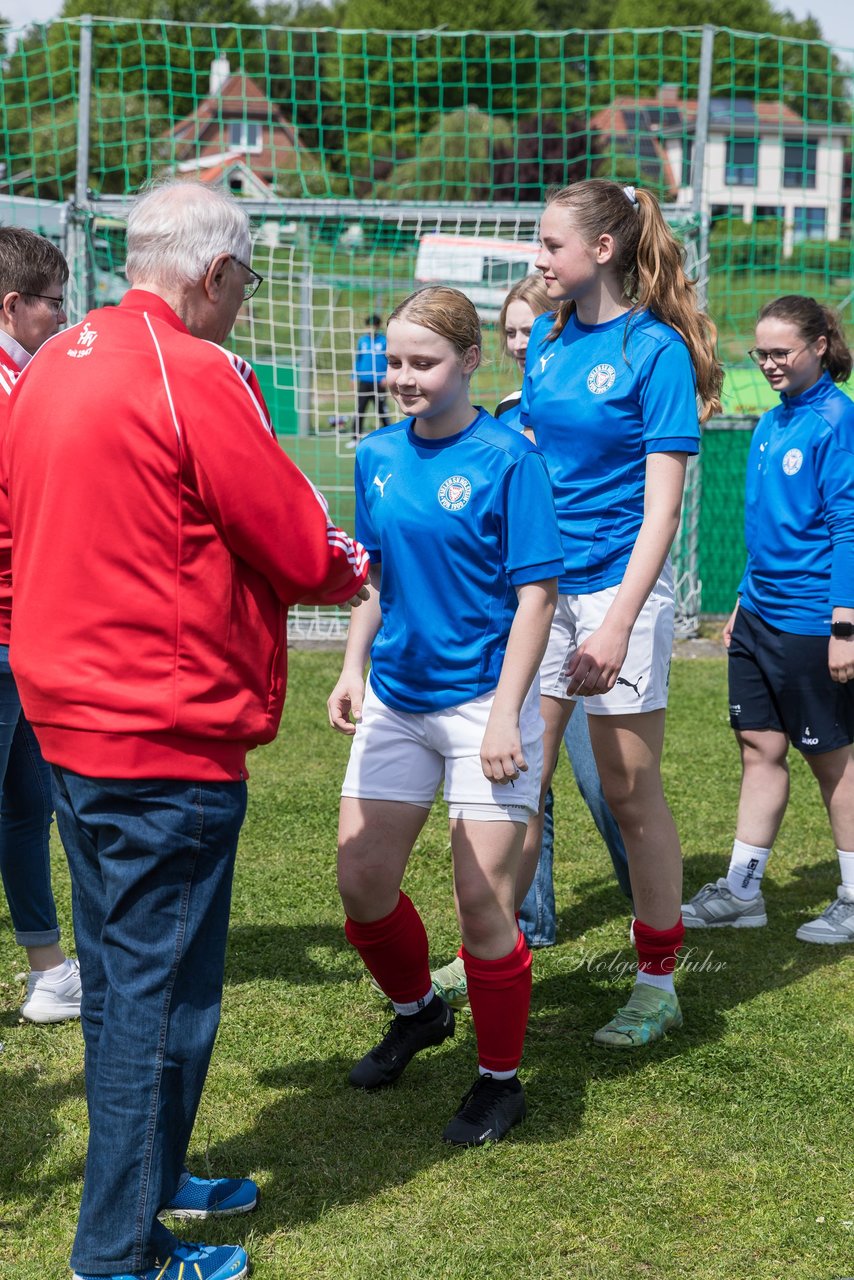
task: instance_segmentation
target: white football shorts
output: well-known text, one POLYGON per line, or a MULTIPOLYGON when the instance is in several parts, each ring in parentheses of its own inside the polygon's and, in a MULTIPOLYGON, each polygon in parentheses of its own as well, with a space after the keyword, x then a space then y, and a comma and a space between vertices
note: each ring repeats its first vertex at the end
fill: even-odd
POLYGON ((544 723, 539 713, 539 684, 536 678, 522 708, 520 724, 523 752, 529 768, 511 783, 500 785, 491 782, 484 776, 479 753, 494 697, 493 691, 458 706, 424 714, 402 713, 383 704, 367 681, 361 721, 357 724, 342 790, 344 797, 401 801, 430 809, 444 776, 444 798, 449 806, 449 817, 479 820, 507 820, 526 823, 539 807, 544 723))
MULTIPOLYGON (((660 577, 638 617, 631 634, 626 658, 614 688, 607 693, 583 697, 586 712, 595 715, 633 714, 664 708, 667 704, 674 629, 674 596, 672 567, 668 559, 660 577)), ((541 694, 568 700, 566 691, 568 666, 578 647, 598 629, 617 593, 618 585, 588 594, 563 594, 559 596, 546 651, 540 670, 541 694)))

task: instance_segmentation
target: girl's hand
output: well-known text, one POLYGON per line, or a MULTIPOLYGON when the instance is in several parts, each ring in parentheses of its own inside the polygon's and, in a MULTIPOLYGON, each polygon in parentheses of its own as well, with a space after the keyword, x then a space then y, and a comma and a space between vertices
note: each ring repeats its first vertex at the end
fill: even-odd
POLYGON ((609 625, 607 620, 585 641, 577 649, 570 662, 567 672, 569 679, 566 692, 568 696, 587 696, 606 693, 614 687, 625 660, 631 631, 609 625))
POLYGON ((734 626, 739 607, 738 601, 735 607, 724 625, 721 633, 723 642, 726 648, 729 649, 730 645, 734 626))
POLYGON ((839 683, 854 682, 854 639, 847 639, 831 637, 829 642, 828 657, 829 670, 833 680, 839 683))
POLYGON ((502 785, 513 782, 528 766, 523 753, 518 718, 514 716, 497 715, 493 712, 489 718, 481 747, 480 756, 484 776, 491 782, 502 785))
POLYGON ((361 719, 365 688, 365 681, 360 673, 351 673, 344 670, 327 701, 328 716, 331 727, 348 736, 354 736, 356 729, 355 723, 361 719))

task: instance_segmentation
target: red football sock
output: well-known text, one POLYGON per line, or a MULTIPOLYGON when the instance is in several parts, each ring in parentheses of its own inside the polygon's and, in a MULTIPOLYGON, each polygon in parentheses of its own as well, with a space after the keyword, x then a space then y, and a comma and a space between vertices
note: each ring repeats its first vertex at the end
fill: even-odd
POLYGON ((532 957, 524 938, 520 932, 516 945, 508 955, 494 960, 480 959, 463 948, 469 998, 477 1039, 479 1064, 488 1070, 511 1071, 517 1068, 521 1060, 530 1007, 532 983, 531 965, 532 957))
POLYGON ((346 918, 345 933, 348 940, 358 951, 363 961, 388 998, 399 1005, 421 1001, 431 989, 428 941, 422 920, 410 899, 401 891, 396 908, 384 918, 366 923, 346 918))
POLYGON ((684 926, 680 917, 676 924, 668 930, 656 930, 637 919, 634 922, 634 931, 635 945, 638 957, 638 975, 641 982, 644 973, 659 975, 673 974, 676 968, 678 952, 684 940, 684 926))

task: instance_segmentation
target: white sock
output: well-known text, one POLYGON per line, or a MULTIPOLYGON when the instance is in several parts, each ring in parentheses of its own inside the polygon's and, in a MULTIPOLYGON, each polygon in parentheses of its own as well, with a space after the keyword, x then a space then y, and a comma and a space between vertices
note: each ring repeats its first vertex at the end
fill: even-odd
POLYGON ((507 1080, 517 1076, 517 1069, 513 1069, 508 1071, 498 1071, 479 1065, 479 1074, 482 1076, 487 1075, 491 1075, 494 1080, 507 1080))
POLYGON ((407 1016, 411 1016, 416 1014, 430 1003, 435 993, 431 986, 425 997, 415 1002, 399 1003, 392 1001, 392 1003, 395 1013, 407 1016))
POLYGON ((652 974, 638 970, 635 985, 642 984, 653 986, 659 989, 675 994, 674 977, 672 973, 668 974, 652 974))
POLYGON ((45 971, 31 970, 31 972, 36 974, 40 978, 44 978, 51 981, 57 980, 65 976, 69 971, 70 967, 70 961, 66 958, 62 963, 45 971))
POLYGON ((854 852, 849 852, 837 849, 840 868, 840 877, 842 886, 854 894, 854 852))
POLYGON ((733 895, 741 900, 746 901, 759 896, 762 878, 772 849, 754 846, 736 839, 733 844, 730 864, 726 879, 729 888, 733 895))

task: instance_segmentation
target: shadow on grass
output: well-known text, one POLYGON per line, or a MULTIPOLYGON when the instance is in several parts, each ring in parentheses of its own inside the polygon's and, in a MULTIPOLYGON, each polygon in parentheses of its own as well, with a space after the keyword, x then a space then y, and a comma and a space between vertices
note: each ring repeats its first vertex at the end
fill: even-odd
POLYGON ((70 1163, 58 1163, 50 1158, 56 1132, 64 1126, 57 1117, 70 1100, 82 1098, 84 1091, 83 1071, 79 1071, 66 1080, 48 1082, 36 1067, 0 1072, 0 1090, 4 1098, 2 1143, 4 1156, 0 1164, 0 1203, 26 1202, 28 1215, 49 1209, 54 1196, 76 1178, 82 1178, 85 1146, 79 1158, 70 1163))
MULTIPOLYGON (((632 974, 606 970, 611 956, 630 964, 634 958, 627 932, 630 915, 626 899, 609 875, 583 880, 575 890, 576 903, 560 912, 558 939, 575 945, 549 949, 537 965, 524 1067, 530 1110, 528 1122, 512 1136, 513 1145, 559 1142, 574 1135, 582 1120, 590 1082, 633 1075, 722 1039, 727 1034, 727 1012, 766 993, 784 988, 839 960, 838 948, 804 945, 793 938, 797 925, 826 906, 836 864, 827 860, 798 868, 785 886, 771 885, 766 894, 770 924, 762 930, 692 930, 686 934, 687 959, 677 983, 687 1023, 681 1032, 648 1049, 628 1053, 603 1051, 591 1044, 592 1031, 609 1020, 631 990, 632 974), (626 922, 625 944, 597 953, 578 946, 578 940, 619 918, 626 922), (607 962, 605 972, 589 967, 589 957, 607 962)), ((428 1166, 468 1156, 441 1143, 441 1131, 475 1076, 477 1058, 472 1021, 459 1017, 454 1040, 415 1059, 395 1089, 368 1094, 351 1090, 346 1081, 351 1064, 381 1035, 386 1014, 379 1007, 366 1028, 363 1009, 353 1019, 353 1055, 303 1060, 257 1075, 260 1088, 282 1091, 250 1128, 210 1152, 211 1168, 252 1168, 267 1171, 266 1200, 276 1227, 317 1219, 333 1204, 349 1204, 407 1182, 428 1166)), ((228 982, 237 983, 266 978, 305 984, 334 984, 353 979, 353 957, 340 929, 335 925, 239 927, 231 932, 228 982)), ((687 869, 688 893, 722 873, 718 854, 692 858, 687 869)))
MULTIPOLYGON (((226 1140, 207 1152, 211 1169, 253 1168, 264 1172, 264 1200, 256 1228, 261 1234, 318 1220, 332 1208, 357 1204, 411 1183, 424 1171, 449 1161, 490 1158, 490 1152, 467 1152, 443 1143, 441 1133, 476 1076, 477 1055, 471 1019, 459 1018, 454 1039, 415 1058, 395 1087, 374 1092, 353 1090, 346 1077, 356 1058, 381 1035, 386 1012, 377 1013, 375 1029, 361 1025, 352 1056, 338 1055, 320 1060, 304 1060, 257 1074, 259 1087, 282 1091, 261 1113, 250 1129, 226 1140)), ((579 1126, 584 1098, 582 1082, 572 1073, 561 1081, 563 1100, 560 1129, 562 1136, 579 1126)), ((513 1144, 549 1140, 536 1120, 514 1131, 513 1144)))
MULTIPOLYGON (((354 1092, 346 1081, 352 1062, 380 1036, 387 1013, 380 1009, 367 1015, 354 997, 353 1054, 306 1059, 257 1074, 258 1088, 279 1092, 248 1130, 221 1143, 208 1154, 213 1169, 253 1168, 264 1172, 266 1210, 256 1224, 260 1233, 317 1220, 333 1206, 354 1204, 408 1183, 422 1171, 450 1160, 494 1158, 489 1152, 463 1152, 443 1145, 440 1133, 475 1076, 477 1056, 471 1019, 459 1017, 455 1039, 414 1059, 395 1088, 374 1093, 354 1092)), ((660 1068, 664 1062, 690 1060, 691 1054, 727 1036, 727 1012, 768 992, 779 990, 840 959, 837 948, 798 944, 793 933, 814 902, 819 911, 832 862, 800 868, 786 887, 771 889, 771 924, 761 931, 692 931, 686 945, 697 948, 696 965, 712 952, 711 961, 698 968, 685 968, 678 981, 686 1022, 683 1030, 649 1049, 626 1053, 599 1050, 590 1041, 595 1028, 607 1022, 631 990, 632 975, 620 979, 590 971, 578 947, 550 950, 537 965, 524 1068, 530 1116, 506 1146, 525 1147, 561 1142, 578 1132, 591 1084, 660 1068)), ((625 901, 614 886, 585 884, 580 904, 564 915, 564 931, 576 936, 625 911, 625 901)), ((291 954, 304 954, 306 945, 336 946, 335 929, 293 930, 291 954)), ((720 867, 720 857, 692 860, 691 870, 713 877, 720 867)), ((285 979, 293 962, 282 956, 277 965, 285 979)), ((634 956, 626 938, 621 957, 630 963, 634 956)), ((326 971, 316 980, 335 981, 326 971)))
POLYGON ((272 924, 234 926, 230 929, 225 979, 226 985, 248 983, 260 979, 281 980, 300 985, 336 984, 353 978, 355 953, 345 939, 343 925, 318 923, 305 925, 272 924))
MULTIPOLYGON (((547 972, 539 981, 535 973, 531 1018, 526 1045, 526 1068, 537 1077, 542 1069, 563 1087, 571 1081, 571 1062, 592 1061, 597 1078, 626 1073, 685 1054, 721 1039, 728 1031, 726 1014, 766 994, 784 989, 819 970, 837 965, 851 948, 800 943, 794 936, 799 925, 820 913, 832 899, 838 865, 830 859, 794 868, 786 885, 768 885, 765 895, 769 924, 761 929, 739 930, 728 928, 687 930, 676 981, 685 1023, 683 1029, 651 1048, 628 1052, 599 1050, 589 1043, 593 1030, 607 1022, 629 993, 635 974, 627 968, 636 958, 628 938, 616 948, 591 945, 562 955, 560 946, 549 952, 540 967, 547 972), (549 1052, 549 1043, 558 1038, 567 1060, 563 1064, 549 1052)), ((603 908, 609 901, 624 911, 618 891, 610 887, 584 896, 578 906, 562 913, 558 938, 577 938, 603 922, 603 908)), ((692 858, 688 868, 690 894, 722 873, 720 855, 692 858)))

